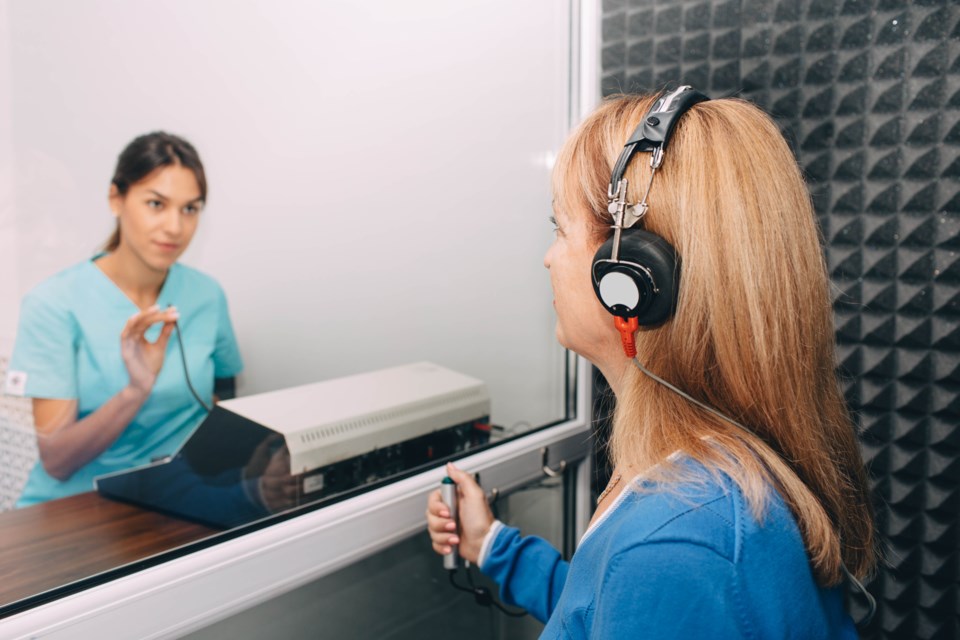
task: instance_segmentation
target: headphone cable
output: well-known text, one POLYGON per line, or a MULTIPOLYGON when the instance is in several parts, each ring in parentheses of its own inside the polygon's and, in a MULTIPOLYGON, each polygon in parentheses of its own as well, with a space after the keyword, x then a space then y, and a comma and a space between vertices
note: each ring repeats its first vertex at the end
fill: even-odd
POLYGON ((191 393, 196 400, 204 409, 208 414, 213 409, 203 401, 192 384, 189 374, 185 355, 185 351, 182 339, 181 332, 178 321, 174 321, 174 326, 176 334, 184 372, 185 379, 191 393))
MULTIPOLYGON (((673 392, 701 408, 748 433, 762 442, 764 441, 756 432, 737 421, 705 403, 698 400, 682 390, 650 371, 640 362, 639 358, 631 358, 636 367, 644 374, 673 392)), ((841 570, 845 576, 864 597, 867 603, 868 611, 864 618, 855 624, 862 629, 871 622, 876 612, 876 600, 865 587, 849 570, 841 560, 841 570)))

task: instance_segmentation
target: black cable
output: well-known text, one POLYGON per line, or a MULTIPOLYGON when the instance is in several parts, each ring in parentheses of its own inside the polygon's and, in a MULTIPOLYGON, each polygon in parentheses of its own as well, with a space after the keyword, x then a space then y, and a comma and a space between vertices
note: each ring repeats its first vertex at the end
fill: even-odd
POLYGON ((189 375, 179 323, 174 320, 174 326, 177 337, 185 378, 190 391, 199 404, 209 413, 212 409, 202 400, 193 386, 189 375))
POLYGON ((448 572, 449 581, 452 586, 457 589, 466 592, 473 593, 473 589, 459 585, 455 580, 456 569, 449 569, 448 572))
MULTIPOLYGON (((492 599, 491 602, 500 612, 510 617, 521 618, 527 616, 528 612, 522 609, 515 611, 508 610, 506 607, 495 599, 492 599)), ((477 591, 489 591, 484 587, 479 587, 477 591)))
POLYGON ((861 628, 868 626, 872 620, 876 612, 877 607, 875 599, 861 582, 849 571, 845 565, 841 563, 841 568, 846 577, 863 596, 867 603, 868 611, 862 620, 857 622, 857 626, 861 628))
POLYGON ((480 598, 480 592, 484 592, 490 596, 490 603, 503 613, 512 617, 523 617, 529 614, 524 608, 513 611, 508 609, 493 596, 485 586, 476 587, 474 582, 473 569, 473 564, 467 564, 466 573, 470 586, 474 589, 475 597, 480 598))
POLYGON ((456 569, 450 569, 448 572, 449 581, 452 586, 458 590, 470 593, 474 596, 476 603, 482 606, 488 606, 492 605, 501 612, 506 615, 513 617, 523 617, 528 614, 525 610, 512 611, 508 609, 498 601, 487 587, 474 585, 473 578, 469 569, 465 570, 471 587, 462 586, 456 582, 455 577, 456 569))

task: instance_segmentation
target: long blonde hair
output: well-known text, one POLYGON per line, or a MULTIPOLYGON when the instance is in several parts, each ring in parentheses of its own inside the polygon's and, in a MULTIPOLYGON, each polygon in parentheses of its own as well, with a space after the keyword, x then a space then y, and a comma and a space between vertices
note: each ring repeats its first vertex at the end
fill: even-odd
MULTIPOLYGON (((866 478, 854 428, 835 373, 834 332, 828 279, 813 208, 797 163, 775 123, 756 106, 734 98, 699 103, 680 119, 649 197, 650 210, 641 224, 674 245, 681 259, 680 291, 676 315, 662 326, 637 332, 638 356, 649 370, 750 428, 754 437, 701 409, 630 367, 617 398, 609 450, 614 464, 654 470, 656 479, 678 479, 679 467, 663 461, 677 449, 732 478, 741 488, 756 517, 762 517, 771 484, 778 489, 798 523, 815 575, 821 584, 834 585, 842 580, 841 562, 856 576, 865 576, 875 565, 873 518, 866 478)), ((608 100, 581 124, 562 149, 553 172, 556 206, 570 215, 589 215, 598 244, 610 234, 606 195, 613 162, 655 97, 621 96, 608 100)), ((651 173, 644 153, 628 167, 629 201, 638 202, 651 173)))

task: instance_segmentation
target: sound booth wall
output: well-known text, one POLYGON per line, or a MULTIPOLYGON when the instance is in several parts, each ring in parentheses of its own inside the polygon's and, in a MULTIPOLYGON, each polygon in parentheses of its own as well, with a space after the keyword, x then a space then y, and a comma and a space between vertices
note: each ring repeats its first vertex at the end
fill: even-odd
MULTIPOLYGON (((858 422, 863 453, 871 479, 883 552, 881 568, 867 586, 879 600, 876 619, 862 634, 868 638, 960 638, 960 631, 960 341, 960 6, 944 0, 749 0, 722 2, 604 0, 602 6, 602 94, 655 91, 669 82, 689 83, 715 97, 735 95, 751 101, 773 114, 789 140, 806 175, 824 236, 826 257, 833 283, 838 362, 849 404, 858 422)), ((866 610, 861 600, 851 597, 851 611, 859 618, 866 610)))

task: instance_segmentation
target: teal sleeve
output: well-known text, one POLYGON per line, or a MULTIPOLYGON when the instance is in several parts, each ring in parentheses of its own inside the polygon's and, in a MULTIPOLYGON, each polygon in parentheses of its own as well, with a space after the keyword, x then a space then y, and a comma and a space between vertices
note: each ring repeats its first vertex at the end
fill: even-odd
POLYGON ((70 312, 35 292, 26 296, 22 302, 19 323, 12 356, 8 367, 7 392, 30 397, 64 399, 74 399, 78 397, 77 373, 77 345, 78 333, 74 318, 70 312), (11 379, 18 375, 23 377, 19 384, 11 384, 11 379))
POLYGON ((218 288, 218 322, 214 355, 214 378, 229 378, 237 375, 243 368, 243 364, 239 349, 230 318, 226 297, 222 289, 218 288))
POLYGON ((502 599, 505 603, 524 608, 535 618, 545 623, 555 609, 566 580, 569 564, 561 558, 561 554, 544 539, 534 536, 521 536, 518 529, 504 526, 499 532, 480 570, 500 585, 502 599))

